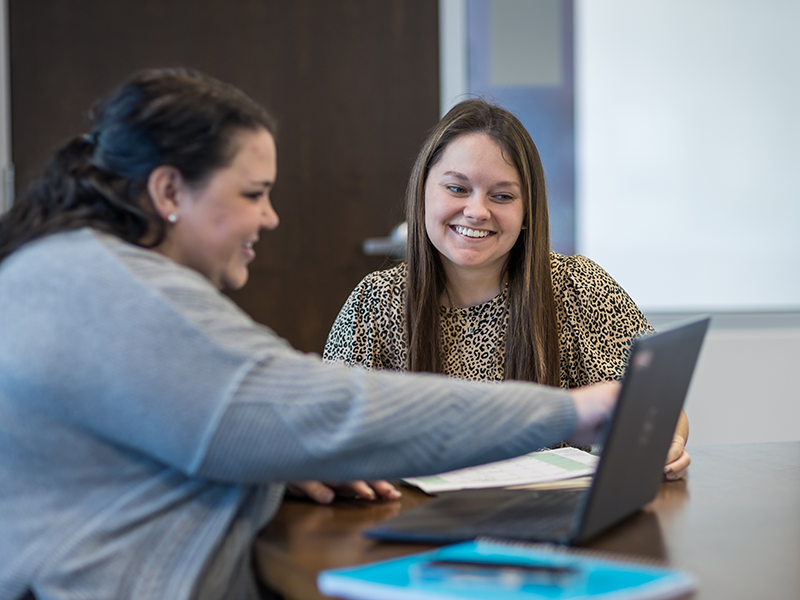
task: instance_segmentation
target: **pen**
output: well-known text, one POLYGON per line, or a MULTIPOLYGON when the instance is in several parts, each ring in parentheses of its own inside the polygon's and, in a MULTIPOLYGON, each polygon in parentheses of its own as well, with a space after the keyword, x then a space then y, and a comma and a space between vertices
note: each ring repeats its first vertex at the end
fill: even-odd
POLYGON ((413 571, 412 578, 426 582, 449 585, 471 586, 475 585, 508 589, 520 589, 525 586, 565 588, 573 584, 579 572, 577 567, 569 565, 471 560, 464 560, 440 558, 420 564, 413 571))
POLYGON ((459 571, 487 571, 506 570, 519 571, 528 574, 537 574, 557 577, 561 577, 573 574, 577 572, 577 568, 570 565, 559 565, 528 563, 517 563, 490 561, 458 560, 452 559, 436 559, 426 563, 429 567, 434 568, 438 567, 451 569, 459 571))

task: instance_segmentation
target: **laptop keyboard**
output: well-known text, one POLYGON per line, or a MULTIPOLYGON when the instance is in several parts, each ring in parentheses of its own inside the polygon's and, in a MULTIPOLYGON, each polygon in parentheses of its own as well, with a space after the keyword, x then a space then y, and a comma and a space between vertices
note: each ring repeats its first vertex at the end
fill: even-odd
POLYGON ((472 524, 473 529, 501 536, 525 539, 557 540, 568 537, 577 505, 584 492, 575 490, 553 491, 551 490, 543 493, 525 492, 518 498, 505 503, 490 515, 472 524))
POLYGON ((567 543, 577 505, 588 491, 584 489, 558 490, 525 490, 481 489, 445 493, 433 500, 397 516, 365 533, 369 536, 381 539, 423 542, 448 543, 472 539, 479 536, 491 536, 522 540, 567 543))

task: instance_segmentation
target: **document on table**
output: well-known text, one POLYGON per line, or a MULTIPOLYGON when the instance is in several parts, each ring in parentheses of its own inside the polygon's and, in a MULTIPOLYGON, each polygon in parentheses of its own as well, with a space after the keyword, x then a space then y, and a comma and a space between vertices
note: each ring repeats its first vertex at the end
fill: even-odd
POLYGON ((576 448, 568 447, 536 452, 511 459, 467 468, 431 476, 408 478, 404 480, 428 493, 433 493, 463 489, 469 489, 516 486, 564 480, 593 474, 600 458, 576 448))

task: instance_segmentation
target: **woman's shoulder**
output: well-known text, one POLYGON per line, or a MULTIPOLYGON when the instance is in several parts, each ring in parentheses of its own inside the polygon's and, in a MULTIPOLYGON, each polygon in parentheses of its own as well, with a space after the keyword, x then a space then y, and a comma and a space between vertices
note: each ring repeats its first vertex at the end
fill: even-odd
POLYGON ((607 275, 600 265, 589 258, 580 254, 566 255, 551 250, 550 256, 552 271, 575 276, 596 276, 599 274, 607 275))
POLYGON ((363 278, 352 292, 344 306, 342 312, 359 319, 379 320, 385 318, 393 318, 402 311, 405 294, 407 272, 405 262, 390 268, 370 273, 363 278))
POLYGON ((367 285, 378 291, 388 290, 405 289, 407 277, 407 267, 405 261, 395 266, 381 270, 375 271, 365 276, 360 284, 367 285))
POLYGON ((322 359, 331 362, 343 362, 347 364, 358 364, 371 368, 383 368, 400 369, 404 363, 403 346, 403 302, 406 278, 405 263, 366 275, 356 287, 340 311, 328 337, 322 359))
POLYGON ((207 279, 195 271, 177 264, 157 252, 134 245, 111 234, 86 227, 52 234, 27 244, 9 257, 3 266, 3 280, 27 279, 26 287, 35 284, 50 292, 55 291, 65 299, 68 295, 77 303, 86 303, 90 299, 112 305, 122 299, 131 305, 137 302, 173 306, 188 298, 202 298, 205 304, 213 300, 215 309, 221 309, 220 304, 235 305, 216 290, 207 279))
POLYGON ((75 277, 77 281, 87 283, 110 279, 126 270, 120 268, 124 262, 120 257, 128 255, 146 259, 153 254, 155 262, 167 262, 166 258, 151 251, 133 245, 107 233, 84 227, 50 234, 25 244, 6 259, 3 264, 5 270, 21 271, 33 277, 43 279, 53 274, 61 278, 75 277))
POLYGON ((603 268, 592 260, 580 254, 572 255, 563 255, 551 250, 551 270, 554 288, 560 290, 569 287, 582 289, 603 287, 611 285, 616 286, 617 284, 603 268))
POLYGON ((103 235, 87 227, 52 233, 25 243, 8 257, 8 262, 16 262, 20 260, 28 261, 45 259, 49 262, 56 256, 66 254, 72 255, 98 249, 97 237, 103 235))
POLYGON ((619 324, 630 319, 632 330, 647 330, 651 329, 644 316, 623 288, 602 267, 592 260, 582 255, 565 256, 554 252, 551 255, 554 292, 559 299, 561 307, 566 310, 581 310, 587 315, 596 315, 602 313, 613 313, 619 324))
POLYGON ((405 294, 407 275, 407 269, 404 262, 393 267, 383 270, 375 271, 365 276, 354 290, 354 294, 372 304, 397 304, 402 302, 405 294))

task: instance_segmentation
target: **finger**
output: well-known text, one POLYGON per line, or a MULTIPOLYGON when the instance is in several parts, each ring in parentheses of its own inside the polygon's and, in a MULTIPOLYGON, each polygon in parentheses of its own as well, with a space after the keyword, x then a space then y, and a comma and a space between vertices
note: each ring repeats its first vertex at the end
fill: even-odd
POLYGON ((397 488, 387 481, 381 480, 371 481, 370 485, 380 498, 392 500, 400 498, 403 494, 397 488))
POLYGON ((684 451, 684 445, 676 441, 673 441, 670 446, 668 452, 665 464, 668 465, 674 462, 680 458, 684 451))
POLYGON ((353 481, 333 483, 328 483, 336 492, 339 496, 352 498, 353 497, 360 499, 367 499, 371 500, 375 498, 375 493, 372 489, 369 484, 364 481, 355 480, 353 481))
POLYGON ((360 499, 374 500, 376 496, 374 491, 366 481, 351 481, 345 483, 337 488, 341 491, 346 491, 348 495, 354 496, 360 499))
POLYGON ((674 461, 669 464, 665 467, 665 475, 668 480, 677 480, 686 476, 691 460, 689 453, 684 450, 681 455, 674 461))
POLYGON ((312 500, 320 504, 330 504, 335 499, 335 492, 329 487, 323 483, 318 481, 302 481, 300 482, 293 482, 290 486, 294 491, 298 491, 312 500))

